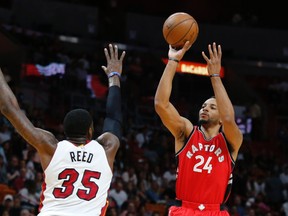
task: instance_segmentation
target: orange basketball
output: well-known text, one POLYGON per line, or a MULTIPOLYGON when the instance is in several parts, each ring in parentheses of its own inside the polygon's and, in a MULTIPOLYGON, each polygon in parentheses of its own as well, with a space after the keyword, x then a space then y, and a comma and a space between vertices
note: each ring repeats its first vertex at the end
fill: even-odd
POLYGON ((190 15, 186 13, 182 12, 178 12, 169 16, 164 23, 162 31, 163 31, 163 35, 167 43, 171 45, 172 47, 177 48, 182 48, 186 41, 190 40, 193 44, 195 42, 198 36, 199 28, 197 21, 190 15))

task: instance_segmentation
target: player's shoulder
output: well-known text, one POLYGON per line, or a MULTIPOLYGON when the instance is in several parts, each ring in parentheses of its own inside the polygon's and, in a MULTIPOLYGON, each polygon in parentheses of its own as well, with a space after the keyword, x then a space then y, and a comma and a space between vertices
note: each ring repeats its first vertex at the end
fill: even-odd
POLYGON ((33 143, 29 143, 32 145, 36 147, 39 146, 39 147, 43 146, 49 146, 53 147, 54 146, 56 148, 58 142, 59 142, 57 138, 56 138, 54 134, 49 131, 40 128, 36 128, 36 133, 31 134, 31 139, 33 143), (33 139, 32 137, 33 135, 33 139))
POLYGON ((117 141, 115 142, 119 141, 118 137, 112 133, 110 132, 105 132, 103 133, 99 136, 98 137, 96 140, 96 141, 103 140, 114 142, 117 141))
POLYGON ((105 132, 99 136, 96 140, 98 142, 102 145, 111 148, 109 147, 113 148, 116 147, 118 148, 120 144, 120 141, 117 136, 110 132, 105 132))
POLYGON ((192 122, 188 119, 184 117, 181 117, 184 123, 183 126, 184 124, 183 132, 185 133, 185 137, 186 137, 190 136, 191 132, 192 131, 194 130, 194 126, 192 122))

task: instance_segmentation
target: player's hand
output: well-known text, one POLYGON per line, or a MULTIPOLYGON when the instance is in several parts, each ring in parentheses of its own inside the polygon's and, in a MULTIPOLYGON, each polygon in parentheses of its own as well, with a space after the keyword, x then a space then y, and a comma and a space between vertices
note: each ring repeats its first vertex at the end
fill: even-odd
POLYGON ((186 41, 186 42, 182 48, 178 49, 173 48, 170 44, 169 47, 168 57, 171 58, 176 59, 180 61, 183 57, 186 52, 191 48, 192 44, 190 41, 186 41))
POLYGON ((202 55, 204 59, 205 59, 207 63, 207 68, 209 76, 210 75, 215 74, 219 74, 221 69, 221 64, 222 52, 221 47, 219 44, 218 47, 214 41, 211 47, 211 44, 208 45, 208 50, 210 58, 202 51, 202 55))
POLYGON ((104 48, 104 52, 107 62, 107 66, 102 66, 102 68, 106 74, 107 76, 112 72, 117 72, 121 75, 122 74, 122 70, 123 60, 125 55, 125 51, 123 51, 119 59, 118 52, 118 46, 116 45, 109 44, 109 45, 108 49, 106 48, 104 48), (109 52, 108 50, 109 49, 109 52))

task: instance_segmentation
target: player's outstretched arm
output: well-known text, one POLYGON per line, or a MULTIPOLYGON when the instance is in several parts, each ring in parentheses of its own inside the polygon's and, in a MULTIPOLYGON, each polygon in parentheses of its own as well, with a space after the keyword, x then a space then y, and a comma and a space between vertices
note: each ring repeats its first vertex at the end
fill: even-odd
POLYGON ((16 130, 25 140, 39 151, 39 154, 52 155, 54 151, 54 145, 57 141, 53 134, 49 132, 35 127, 20 108, 17 100, 15 96, 5 79, 1 69, 0 70, 0 105, 1 113, 9 120, 16 130))
POLYGON ((232 155, 235 161, 237 156, 238 152, 243 140, 243 136, 235 121, 235 117, 234 108, 223 84, 220 77, 221 64, 222 52, 220 44, 217 46, 215 42, 211 46, 209 43, 208 47, 209 57, 203 52, 202 53, 203 58, 207 61, 207 69, 210 76, 211 81, 217 103, 217 106, 219 110, 220 117, 222 121, 223 131, 232 148, 232 155))
POLYGON ((165 68, 160 80, 155 94, 154 103, 155 110, 161 119, 162 122, 168 130, 172 133, 176 140, 176 152, 182 147, 184 139, 187 134, 191 132, 193 126, 190 121, 180 115, 176 109, 170 101, 170 95, 171 97, 173 79, 175 75, 178 63, 183 57, 186 52, 191 47, 191 43, 187 41, 183 48, 179 50, 175 50, 170 45, 168 54, 169 60, 165 68), (182 142, 178 140, 182 140, 182 142))
POLYGON ((106 153, 111 169, 113 169, 113 165, 116 154, 120 144, 120 140, 122 136, 122 126, 121 91, 120 78, 122 74, 122 69, 123 61, 125 54, 124 50, 119 58, 118 53, 118 49, 117 45, 109 44, 109 47, 104 49, 104 53, 107 61, 107 66, 102 66, 102 68, 108 77, 109 85, 107 100, 106 105, 106 116, 104 121, 103 132, 105 133, 96 139, 104 146, 106 153))

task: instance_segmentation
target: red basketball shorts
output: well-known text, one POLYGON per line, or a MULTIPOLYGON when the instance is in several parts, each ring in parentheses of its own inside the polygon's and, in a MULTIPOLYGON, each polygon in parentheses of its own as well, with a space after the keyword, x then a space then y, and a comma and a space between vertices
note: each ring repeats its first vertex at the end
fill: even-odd
POLYGON ((221 210, 221 209, 219 204, 204 204, 194 203, 182 201, 180 205, 170 207, 169 210, 168 216, 214 216, 229 216, 229 213, 225 210, 221 210))

